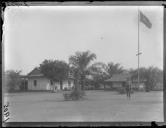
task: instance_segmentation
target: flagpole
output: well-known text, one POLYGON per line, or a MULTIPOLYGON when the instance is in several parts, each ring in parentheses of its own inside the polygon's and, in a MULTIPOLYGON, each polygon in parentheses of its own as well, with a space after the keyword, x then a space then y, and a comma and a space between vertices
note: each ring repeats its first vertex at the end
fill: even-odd
POLYGON ((139 50, 139 26, 140 20, 140 16, 139 12, 140 14, 139 10, 139 6, 138 9, 138 54, 137 52, 138 60, 138 86, 140 81, 139 72, 139 60, 140 62, 139 57, 139 53, 140 55, 139 50))
POLYGON ((140 25, 140 22, 144 23, 145 26, 149 28, 153 27, 152 26, 152 25, 148 18, 144 15, 143 14, 139 9, 139 5, 138 7, 138 51, 137 52, 139 53, 135 54, 138 56, 138 86, 140 83, 140 68, 139 70, 140 66, 140 57, 139 57, 142 53, 140 51, 140 35, 139 31, 140 27, 139 29, 140 25))

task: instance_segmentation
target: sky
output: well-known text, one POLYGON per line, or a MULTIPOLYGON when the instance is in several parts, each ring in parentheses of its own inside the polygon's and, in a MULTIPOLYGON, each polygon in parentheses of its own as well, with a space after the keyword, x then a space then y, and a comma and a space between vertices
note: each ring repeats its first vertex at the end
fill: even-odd
MULTIPOLYGON (((69 56, 74 55, 76 51, 85 51, 89 50, 97 55, 97 59, 92 63, 99 62, 110 63, 108 62, 120 63, 125 69, 137 68, 138 63, 136 53, 137 55, 138 39, 138 6, 27 6, 10 6, 5 9, 4 15, 3 36, 4 60, 4 65, 5 71, 10 69, 17 70, 22 70, 22 74, 26 74, 42 63, 46 59, 54 59, 63 60, 68 63, 69 56)), ((140 67, 145 67, 154 66, 163 69, 163 6, 140 6, 139 8, 152 24, 152 28, 150 29, 145 26, 141 21, 139 24, 139 30, 140 52, 143 52, 140 56, 140 67)))

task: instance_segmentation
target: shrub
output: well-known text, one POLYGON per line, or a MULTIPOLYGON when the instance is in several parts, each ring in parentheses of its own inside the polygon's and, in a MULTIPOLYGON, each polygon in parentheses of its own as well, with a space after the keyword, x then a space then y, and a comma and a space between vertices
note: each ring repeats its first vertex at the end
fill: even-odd
POLYGON ((65 100, 79 100, 79 99, 83 98, 83 97, 85 94, 85 92, 81 90, 72 90, 74 91, 64 93, 63 95, 65 100))

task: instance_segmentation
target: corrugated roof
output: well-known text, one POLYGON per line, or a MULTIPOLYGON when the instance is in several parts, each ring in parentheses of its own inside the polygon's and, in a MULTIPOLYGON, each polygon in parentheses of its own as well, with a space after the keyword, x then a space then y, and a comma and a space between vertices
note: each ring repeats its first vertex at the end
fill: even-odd
POLYGON ((126 79, 128 79, 132 76, 130 74, 126 73, 124 74, 117 74, 113 75, 110 79, 104 80, 107 82, 124 82, 128 80, 126 79))

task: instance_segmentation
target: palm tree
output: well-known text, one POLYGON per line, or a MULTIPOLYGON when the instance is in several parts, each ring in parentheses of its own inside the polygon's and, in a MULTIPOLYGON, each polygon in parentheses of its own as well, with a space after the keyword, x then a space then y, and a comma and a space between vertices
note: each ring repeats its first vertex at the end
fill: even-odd
POLYGON ((124 72, 124 70, 122 66, 118 63, 115 63, 115 65, 112 61, 111 63, 108 63, 107 67, 108 65, 108 72, 110 77, 111 77, 115 74, 118 74, 124 72))
POLYGON ((84 88, 84 82, 85 78, 88 73, 88 67, 91 61, 95 59, 96 59, 96 55, 95 54, 90 52, 91 51, 86 51, 84 52, 76 52, 75 55, 70 56, 69 60, 69 64, 70 64, 73 70, 72 71, 74 72, 74 76, 76 80, 76 88, 79 87, 80 84, 82 89, 84 88))

